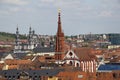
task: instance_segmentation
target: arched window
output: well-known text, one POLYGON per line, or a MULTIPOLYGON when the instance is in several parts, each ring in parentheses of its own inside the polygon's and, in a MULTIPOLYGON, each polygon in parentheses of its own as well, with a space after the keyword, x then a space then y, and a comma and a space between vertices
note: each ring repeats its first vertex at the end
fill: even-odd
POLYGON ((79 67, 79 63, 77 63, 76 66, 79 67))
POLYGON ((73 63, 74 62, 70 61, 69 64, 72 65, 73 63))
POLYGON ((113 78, 117 78, 118 77, 117 73, 113 73, 113 78))

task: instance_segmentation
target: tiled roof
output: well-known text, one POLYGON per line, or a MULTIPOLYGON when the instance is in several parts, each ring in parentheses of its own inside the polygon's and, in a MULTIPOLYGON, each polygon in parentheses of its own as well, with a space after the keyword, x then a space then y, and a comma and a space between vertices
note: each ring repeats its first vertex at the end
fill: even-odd
MULTIPOLYGON (((8 78, 12 78, 10 80, 16 80, 18 77, 18 75, 19 77, 21 72, 24 72, 29 73, 27 74, 33 78, 35 77, 36 75, 36 78, 40 77, 41 76, 54 76, 58 74, 60 72, 64 70, 62 69, 53 69, 39 70, 19 70, 13 69, 15 70, 2 70, 0 71, 0 75, 6 76, 7 78, 9 80, 8 78), (11 73, 12 73, 12 74, 11 75, 11 73)), ((36 80, 40 80, 38 79, 36 79, 36 80)), ((35 80, 33 79, 31 79, 33 80, 35 80)))
POLYGON ((33 62, 30 60, 18 60, 18 64, 31 64, 33 62))
POLYGON ((33 62, 30 60, 17 60, 13 59, 15 60, 5 60, 5 63, 9 65, 10 64, 17 64, 15 65, 24 64, 31 64, 33 62))
POLYGON ((54 47, 37 47, 32 50, 36 53, 49 52, 55 52, 55 51, 54 47))
POLYGON ((16 58, 21 59, 27 55, 29 53, 14 53, 14 55, 16 58))
POLYGON ((17 69, 18 67, 18 65, 9 65, 8 69, 17 69))
POLYGON ((30 55, 32 56, 26 56, 21 59, 27 60, 31 60, 36 56, 30 55))
POLYGON ((89 48, 75 48, 74 50, 75 54, 79 57, 80 60, 84 61, 85 60, 89 61, 97 58, 96 57, 96 56, 92 54, 89 53, 91 53, 91 49, 89 48))
POLYGON ((63 80, 87 80, 87 78, 85 77, 87 77, 85 72, 79 71, 65 71, 61 72, 56 76, 62 79, 63 80), (79 76, 81 76, 81 79, 78 79, 79 76))

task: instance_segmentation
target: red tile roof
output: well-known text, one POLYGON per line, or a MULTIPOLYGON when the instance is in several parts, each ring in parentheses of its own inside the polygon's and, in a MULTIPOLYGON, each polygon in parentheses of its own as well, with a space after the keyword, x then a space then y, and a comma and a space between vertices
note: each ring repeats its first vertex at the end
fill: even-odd
POLYGON ((96 61, 96 56, 92 54, 91 53, 91 48, 75 48, 74 51, 81 61, 87 60, 88 61, 95 59, 96 61))

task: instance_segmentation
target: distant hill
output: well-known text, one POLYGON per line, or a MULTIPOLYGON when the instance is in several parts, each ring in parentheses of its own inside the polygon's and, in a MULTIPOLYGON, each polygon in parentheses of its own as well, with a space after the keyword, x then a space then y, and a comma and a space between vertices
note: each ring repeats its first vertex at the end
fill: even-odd
MULTIPOLYGON (((0 41, 14 41, 16 36, 14 35, 16 34, 4 32, 0 32, 0 41)), ((22 39, 26 39, 27 37, 24 35, 20 35, 21 40, 22 39)))

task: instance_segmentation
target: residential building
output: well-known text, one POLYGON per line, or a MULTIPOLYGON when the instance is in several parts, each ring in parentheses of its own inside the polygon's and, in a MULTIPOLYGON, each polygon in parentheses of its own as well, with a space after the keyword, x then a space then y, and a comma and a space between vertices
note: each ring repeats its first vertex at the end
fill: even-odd
POLYGON ((114 33, 112 34, 108 34, 109 40, 110 41, 112 45, 120 45, 120 34, 114 33))

